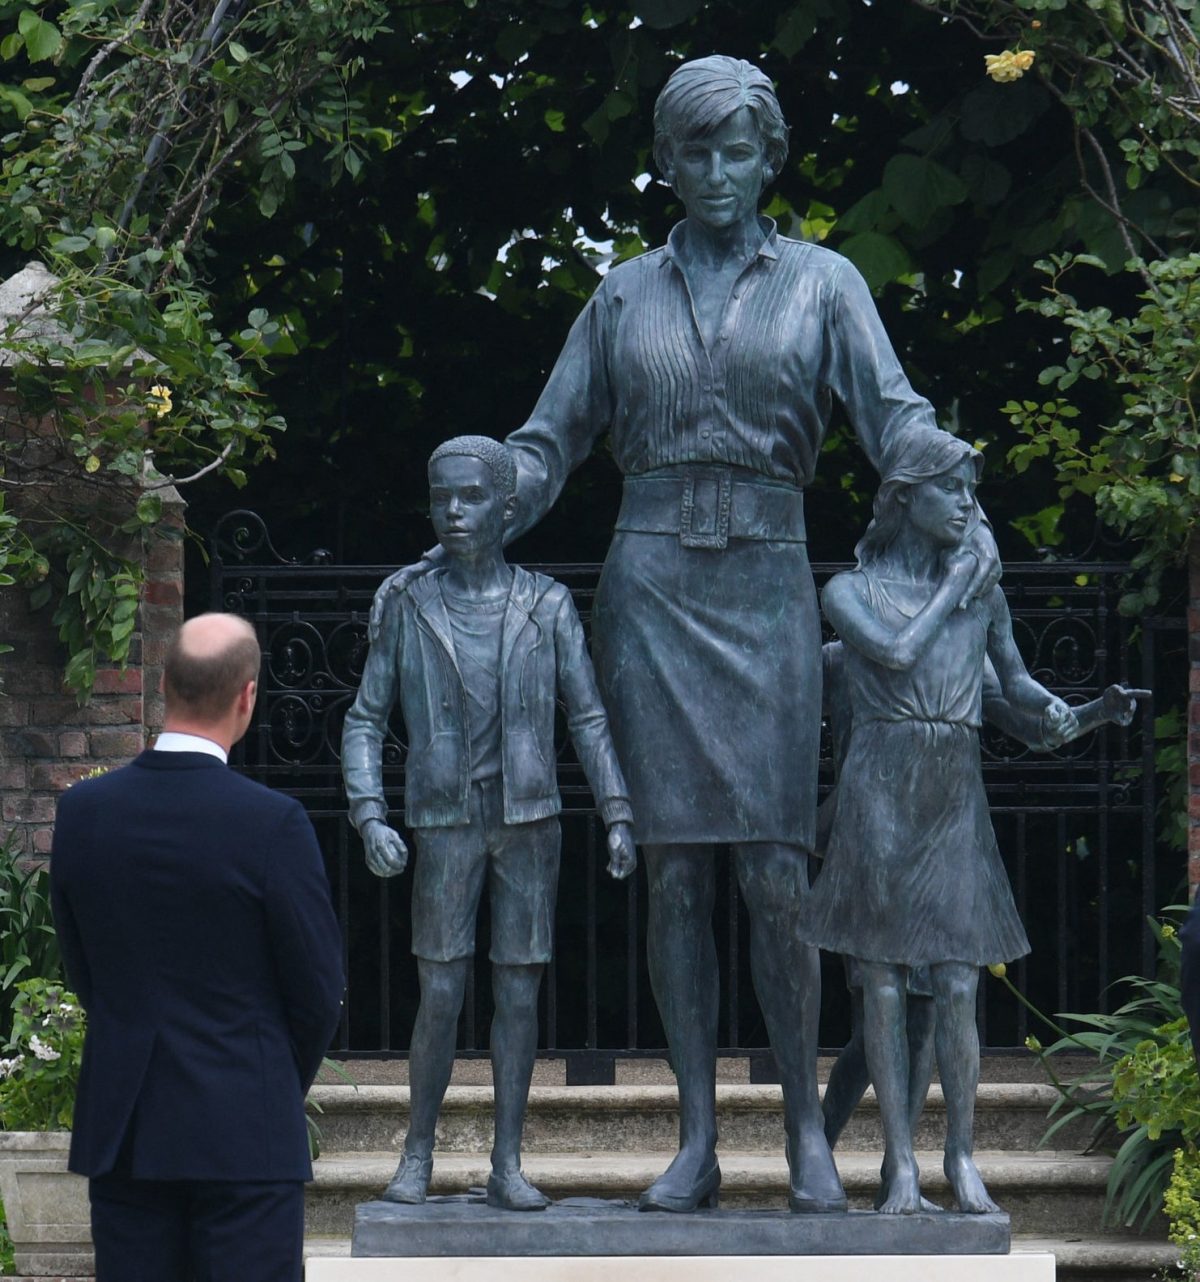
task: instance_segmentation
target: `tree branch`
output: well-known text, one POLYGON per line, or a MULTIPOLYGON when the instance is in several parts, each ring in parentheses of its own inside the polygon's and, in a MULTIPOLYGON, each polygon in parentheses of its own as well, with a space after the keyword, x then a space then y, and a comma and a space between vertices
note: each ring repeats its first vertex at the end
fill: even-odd
MULTIPOLYGON (((127 42, 126 37, 119 37, 104 45, 92 58, 82 74, 80 82, 72 101, 76 103, 81 102, 92 80, 109 57, 127 42)), ((144 0, 131 22, 130 31, 134 30, 143 23, 151 7, 152 0, 144 0)))
POLYGON ((150 491, 189 484, 196 481, 218 469, 230 457, 237 442, 237 437, 229 441, 219 455, 209 463, 188 477, 180 478, 167 477, 159 484, 145 486, 144 488, 150 491))

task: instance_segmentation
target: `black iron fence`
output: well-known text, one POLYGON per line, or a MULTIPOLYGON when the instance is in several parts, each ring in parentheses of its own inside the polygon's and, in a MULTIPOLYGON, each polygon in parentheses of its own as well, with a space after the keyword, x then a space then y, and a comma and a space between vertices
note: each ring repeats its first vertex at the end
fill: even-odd
MULTIPOLYGON (((243 510, 222 518, 211 544, 211 604, 242 614, 255 625, 266 657, 256 719, 233 760, 246 774, 303 801, 323 847, 345 940, 349 994, 336 1048, 350 1054, 405 1054, 417 1003, 416 968, 410 953, 409 875, 381 882, 365 870, 360 842, 347 820, 338 759, 342 721, 356 691, 366 653, 366 620, 375 589, 392 566, 333 564, 328 552, 290 561, 276 552, 261 518, 243 510)), ((992 731, 984 731, 984 770, 995 828, 1034 951, 1011 969, 1017 986, 1040 1008, 1050 1012, 1104 1010, 1114 1001, 1111 985, 1124 974, 1152 972, 1155 944, 1144 920, 1170 898, 1182 875, 1182 861, 1156 846, 1155 714, 1151 700, 1128 729, 1105 727, 1051 754, 1036 754, 992 731)), ((603 832, 580 768, 562 734, 559 773, 565 808, 555 955, 543 989, 542 1048, 567 1059, 569 1081, 611 1080, 613 1058, 663 1054, 664 1038, 650 990, 645 956, 644 875, 616 884, 606 876, 603 832)), ((1161 692, 1164 653, 1180 644, 1181 621, 1123 618, 1115 609, 1125 565, 1109 562, 1009 563, 1004 581, 1019 646, 1033 676, 1071 703, 1083 703, 1117 680, 1161 692)), ((748 1054, 760 1081, 770 1076, 765 1029, 750 980, 746 917, 730 863, 721 863, 716 928, 722 964, 720 1043, 729 1053, 748 1054)), ((996 1050, 1020 1046, 1032 1028, 1029 1015, 1003 987, 990 981, 981 986, 979 1021, 983 1046, 996 1050)), ((485 1051, 490 1010, 485 903, 477 962, 459 1033, 463 1055, 485 1051)), ((821 1045, 837 1048, 848 1035, 848 1013, 840 963, 826 958, 821 1045)), ((596 565, 538 565, 569 586, 587 628, 599 569, 596 565)), ((403 725, 397 722, 385 748, 385 784, 400 827, 403 785, 403 725)), ((832 784, 828 754, 822 755, 821 793, 832 784)), ((818 585, 841 566, 816 565, 818 585)), ((1179 680, 1167 661, 1167 687, 1179 680)))

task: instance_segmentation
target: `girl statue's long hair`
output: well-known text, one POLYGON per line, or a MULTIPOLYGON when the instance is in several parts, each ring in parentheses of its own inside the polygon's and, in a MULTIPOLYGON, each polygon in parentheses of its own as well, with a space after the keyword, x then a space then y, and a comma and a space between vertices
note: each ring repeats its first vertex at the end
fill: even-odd
POLYGON ((859 569, 863 568, 879 560, 892 544, 905 518, 905 506, 898 497, 902 490, 945 473, 966 459, 972 460, 978 477, 982 470, 983 456, 968 443, 940 430, 922 428, 903 433, 885 448, 881 462, 882 482, 873 502, 873 519, 855 550, 859 569))

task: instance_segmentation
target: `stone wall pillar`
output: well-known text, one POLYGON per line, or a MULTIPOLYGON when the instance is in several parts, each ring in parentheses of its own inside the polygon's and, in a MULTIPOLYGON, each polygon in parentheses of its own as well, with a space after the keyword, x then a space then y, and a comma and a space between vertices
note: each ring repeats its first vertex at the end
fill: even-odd
POLYGON ((1187 756, 1188 762, 1188 813, 1189 817, 1188 872, 1189 888, 1193 899, 1200 884, 1200 531, 1192 536, 1188 557, 1189 595, 1187 620, 1188 626, 1189 679, 1187 756))
POLYGON ((143 538, 142 557, 146 578, 128 665, 124 672, 114 667, 99 669, 92 699, 82 707, 62 685, 62 673, 67 657, 51 622, 52 606, 30 612, 25 591, 15 587, 0 589, 0 636, 15 648, 0 657, 0 839, 13 832, 18 852, 27 858, 43 858, 49 853, 57 798, 62 790, 94 768, 123 765, 142 750, 162 726, 161 672, 167 640, 182 621, 184 502, 173 488, 164 490, 162 522, 143 538))

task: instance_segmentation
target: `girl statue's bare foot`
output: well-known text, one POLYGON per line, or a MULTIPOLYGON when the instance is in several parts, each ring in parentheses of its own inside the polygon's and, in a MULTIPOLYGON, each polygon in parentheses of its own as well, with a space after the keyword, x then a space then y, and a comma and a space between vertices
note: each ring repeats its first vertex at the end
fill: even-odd
POLYGON ((970 1156, 963 1154, 955 1155, 947 1154, 944 1160, 944 1171, 954 1193, 959 1210, 964 1213, 973 1214, 1000 1213, 1000 1208, 989 1196, 978 1171, 970 1156))
POLYGON ((876 1209, 879 1213, 895 1215, 917 1213, 923 1210, 922 1199, 919 1186, 919 1170, 915 1161, 904 1161, 891 1166, 886 1160, 881 1172, 882 1184, 876 1209))

